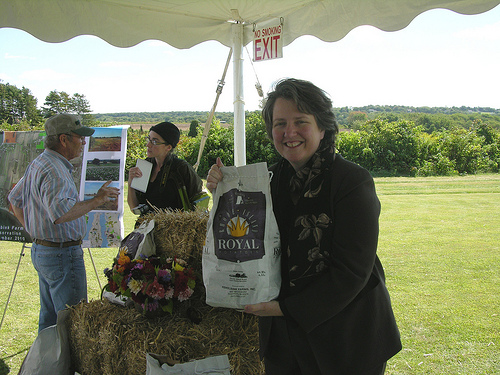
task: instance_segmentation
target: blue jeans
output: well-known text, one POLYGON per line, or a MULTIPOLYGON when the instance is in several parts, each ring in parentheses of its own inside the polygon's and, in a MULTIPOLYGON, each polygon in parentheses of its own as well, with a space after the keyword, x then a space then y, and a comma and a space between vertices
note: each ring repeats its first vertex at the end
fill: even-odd
POLYGON ((39 323, 39 333, 42 329, 56 324, 58 311, 64 310, 67 305, 75 305, 82 300, 87 301, 87 280, 82 247, 80 245, 63 248, 49 247, 33 243, 31 250, 31 258, 34 266, 38 273, 39 279, 40 304, 39 323))

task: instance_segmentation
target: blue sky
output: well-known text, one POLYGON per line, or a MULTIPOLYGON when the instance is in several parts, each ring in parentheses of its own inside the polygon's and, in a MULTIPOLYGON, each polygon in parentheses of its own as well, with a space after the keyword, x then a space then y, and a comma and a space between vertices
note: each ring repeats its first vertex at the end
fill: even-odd
MULTIPOLYGON (((394 32, 384 32, 368 25, 356 28, 340 41, 331 43, 323 42, 314 37, 303 36, 284 48, 282 59, 252 63, 244 49, 244 97, 246 111, 259 109, 259 97, 255 88, 256 76, 266 93, 274 81, 284 77, 292 77, 310 80, 329 93, 336 107, 350 106, 377 105, 500 107, 500 5, 492 10, 479 15, 467 16, 444 10, 432 10, 420 15, 405 29, 394 32)), ((146 41, 130 48, 117 48, 94 36, 80 36, 62 43, 45 43, 21 30, 2 28, 0 32, 0 78, 3 83, 29 88, 41 107, 50 91, 55 90, 85 95, 94 113, 121 112, 191 111, 210 111, 215 100, 217 83, 221 77, 229 49, 217 42, 206 42, 182 51, 159 41, 146 41)), ((233 111, 233 87, 232 64, 230 64, 224 89, 218 103, 217 111, 233 111)), ((253 47, 249 44, 247 48, 251 57, 253 47)))

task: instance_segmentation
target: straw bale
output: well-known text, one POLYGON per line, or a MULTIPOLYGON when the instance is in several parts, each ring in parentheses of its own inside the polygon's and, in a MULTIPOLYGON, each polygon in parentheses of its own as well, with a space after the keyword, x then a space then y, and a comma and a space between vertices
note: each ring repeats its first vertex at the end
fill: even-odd
POLYGON ((72 362, 79 374, 86 375, 146 374, 146 353, 158 354, 170 358, 169 363, 181 363, 211 356, 227 354, 231 365, 231 373, 237 375, 259 375, 264 374, 263 366, 258 357, 258 330, 256 317, 230 309, 215 308, 205 305, 197 309, 203 318, 199 324, 195 324, 188 318, 177 313, 157 318, 147 318, 133 308, 114 305, 105 300, 79 304, 71 308, 69 331, 72 362))
POLYGON ((205 240, 209 213, 204 210, 198 210, 185 212, 180 210, 160 209, 155 209, 155 211, 143 216, 138 219, 138 224, 153 219, 155 220, 154 237, 157 255, 164 254, 172 257, 176 256, 187 260, 191 258, 196 263, 191 266, 197 266, 201 267, 201 261, 202 251, 205 240))
POLYGON ((72 360, 76 370, 82 375, 146 374, 146 353, 153 353, 170 358, 169 363, 181 363, 211 356, 227 354, 231 365, 231 374, 236 375, 260 375, 265 373, 258 355, 258 321, 256 317, 230 309, 213 308, 205 304, 205 291, 201 277, 201 260, 209 213, 200 210, 189 212, 166 210, 157 210, 140 218, 139 223, 145 220, 155 219, 154 235, 157 254, 183 258, 193 267, 198 278, 194 294, 189 300, 175 303, 173 313, 161 317, 147 318, 134 308, 115 305, 106 300, 81 303, 71 308, 69 331, 72 360), (201 317, 201 323, 193 317, 201 317))

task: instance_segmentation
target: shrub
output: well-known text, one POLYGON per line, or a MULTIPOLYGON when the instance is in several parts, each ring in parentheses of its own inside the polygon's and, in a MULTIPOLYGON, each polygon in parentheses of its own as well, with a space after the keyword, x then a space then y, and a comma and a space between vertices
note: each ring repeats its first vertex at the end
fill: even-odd
MULTIPOLYGON (((225 165, 234 165, 233 126, 223 127, 220 125, 218 120, 214 119, 208 135, 197 172, 200 177, 205 178, 211 166, 216 162, 216 158, 220 157, 222 161, 225 165)), ((194 166, 197 160, 203 132, 199 132, 195 138, 190 138, 182 136, 177 148, 177 153, 179 157, 187 161, 194 166)))
POLYGON ((433 156, 431 161, 424 161, 422 167, 420 167, 417 173, 418 176, 448 176, 457 175, 458 173, 455 169, 455 163, 445 156, 440 153, 433 156))
POLYGON ((420 151, 420 135, 422 132, 422 128, 407 120, 402 120, 395 122, 377 119, 369 122, 365 126, 367 130, 367 137, 366 141, 368 146, 371 151, 369 155, 374 159, 372 169, 374 171, 388 171, 396 175, 415 175, 420 165, 419 153, 420 151))
POLYGON ((271 165, 277 162, 280 157, 274 146, 273 141, 269 139, 265 126, 265 124, 260 112, 254 112, 247 115, 245 132, 246 130, 246 149, 247 163, 250 164, 261 162, 266 162, 271 165))
POLYGON ((199 129, 201 129, 200 126, 200 124, 198 120, 194 120, 192 121, 191 121, 189 130, 188 135, 188 137, 196 137, 199 129))
POLYGON ((147 133, 140 129, 135 130, 131 128, 128 128, 127 133, 127 151, 125 167, 125 179, 128 179, 128 172, 130 168, 135 166, 137 159, 146 159, 146 145, 145 138, 147 133))
POLYGON ((439 151, 445 156, 454 161, 456 170, 461 174, 473 174, 477 173, 484 163, 485 156, 481 146, 481 140, 474 131, 456 127, 454 129, 440 132, 438 133, 439 151))

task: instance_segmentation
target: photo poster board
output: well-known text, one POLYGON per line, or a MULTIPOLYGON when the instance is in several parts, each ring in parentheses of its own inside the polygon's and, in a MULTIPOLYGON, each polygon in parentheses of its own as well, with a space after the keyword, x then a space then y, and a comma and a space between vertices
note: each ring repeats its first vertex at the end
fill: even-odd
POLYGON ((118 188, 120 192, 118 199, 110 200, 86 215, 87 233, 83 240, 82 247, 94 248, 119 247, 124 235, 123 215, 124 211, 124 180, 127 145, 127 130, 129 126, 94 127, 95 132, 86 143, 83 154, 80 183, 80 200, 84 201, 94 197, 101 186, 109 180, 113 181, 109 186, 118 188))
MULTIPOLYGON (((119 247, 124 231, 123 221, 124 175, 127 141, 127 130, 129 126, 93 127, 96 131, 92 137, 87 137, 83 152, 81 156, 70 161, 73 166, 72 176, 79 191, 80 200, 90 199, 100 186, 108 180, 101 180, 109 175, 113 181, 111 185, 120 189, 120 196, 117 200, 95 210, 86 215, 87 234, 83 242, 83 247, 119 247)), ((0 133, 0 241, 9 241, 29 243, 33 240, 15 217, 11 209, 8 195, 17 182, 22 178, 29 163, 44 151, 43 139, 46 135, 44 131, 5 131, 0 133)))
MULTIPOLYGON (((43 138, 46 132, 40 131, 5 131, 0 133, 0 240, 28 243, 32 242, 32 239, 14 215, 8 200, 8 195, 17 182, 22 178, 29 163, 42 153, 44 149, 43 138)), ((78 169, 78 178, 80 173, 78 169)))

